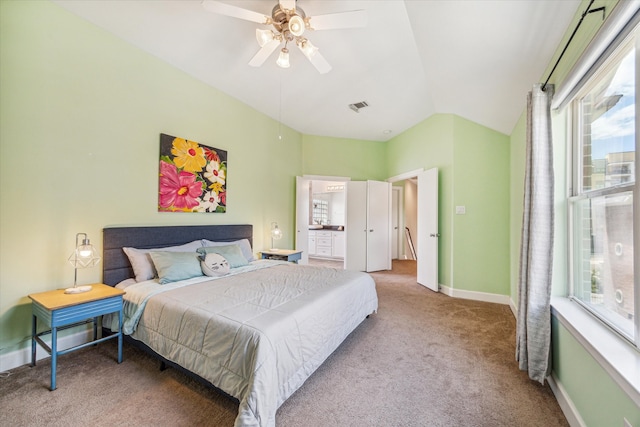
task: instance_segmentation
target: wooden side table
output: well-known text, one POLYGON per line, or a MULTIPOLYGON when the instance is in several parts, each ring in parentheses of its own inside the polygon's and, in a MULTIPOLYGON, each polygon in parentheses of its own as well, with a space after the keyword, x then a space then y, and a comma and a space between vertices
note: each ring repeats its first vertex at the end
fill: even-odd
POLYGON ((56 390, 56 379, 57 357, 66 353, 111 339, 118 338, 118 363, 122 362, 123 295, 125 291, 103 284, 93 284, 90 291, 77 294, 65 294, 63 289, 28 295, 32 302, 32 349, 31 366, 36 366, 36 342, 51 355, 51 383, 50 390, 56 390), (61 330, 90 322, 93 322, 93 340, 89 342, 60 351, 57 350, 57 332, 61 330), (119 320, 118 332, 98 340, 97 335, 98 316, 118 312, 119 320), (37 333, 37 324, 38 318, 51 329, 37 333), (51 348, 42 340, 40 336, 51 333, 51 348))
POLYGON ((263 250, 261 253, 261 259, 269 259, 282 260, 290 262, 296 263, 300 260, 302 256, 302 251, 300 250, 272 249, 270 250, 263 250))

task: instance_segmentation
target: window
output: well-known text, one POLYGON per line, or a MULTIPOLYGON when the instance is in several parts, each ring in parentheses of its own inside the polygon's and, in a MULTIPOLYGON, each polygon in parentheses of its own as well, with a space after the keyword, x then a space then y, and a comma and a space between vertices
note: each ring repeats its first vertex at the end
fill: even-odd
POLYGON ((312 216, 313 224, 328 224, 328 200, 314 199, 312 200, 313 205, 312 216))
POLYGON ((571 259, 571 294, 574 299, 623 336, 640 347, 640 332, 637 325, 640 309, 635 302, 639 291, 634 276, 639 267, 634 265, 634 233, 640 232, 638 224, 634 227, 634 197, 636 197, 636 151, 639 144, 636 129, 638 110, 636 106, 636 35, 640 33, 636 29, 629 38, 604 62, 581 89, 572 103, 573 117, 573 166, 572 192, 569 198, 571 259))

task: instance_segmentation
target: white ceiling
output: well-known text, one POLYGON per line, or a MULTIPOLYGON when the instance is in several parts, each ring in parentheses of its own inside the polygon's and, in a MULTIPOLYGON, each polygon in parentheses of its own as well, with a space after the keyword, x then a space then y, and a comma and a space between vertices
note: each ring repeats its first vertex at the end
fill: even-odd
MULTIPOLYGON (((580 4, 580 0, 379 0, 369 1, 299 0, 298 5, 310 16, 353 10, 366 10, 368 26, 361 28, 305 32, 333 68, 329 73, 320 75, 298 49, 291 49, 291 67, 283 70, 276 65, 277 51, 259 69, 246 65, 259 49, 254 30, 266 26, 205 11, 199 0, 158 1, 154 0, 53 0, 65 8, 263 113, 304 134, 382 141, 390 139, 434 114, 452 113, 509 135, 525 107, 526 94, 533 84, 547 78, 543 74, 580 4), (348 104, 366 101, 370 106, 357 113, 348 108, 348 104)), ((268 16, 277 0, 223 1, 268 16)))

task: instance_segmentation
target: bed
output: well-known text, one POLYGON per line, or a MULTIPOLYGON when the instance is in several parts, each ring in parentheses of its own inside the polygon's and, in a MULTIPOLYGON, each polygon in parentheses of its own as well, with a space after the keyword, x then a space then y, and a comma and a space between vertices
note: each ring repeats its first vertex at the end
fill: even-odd
POLYGON ((252 225, 216 225, 212 226, 119 227, 104 228, 103 282, 107 285, 125 287, 125 334, 153 352, 162 360, 167 360, 193 373, 239 401, 239 409, 235 426, 274 426, 277 408, 301 386, 304 382, 366 317, 377 311, 378 303, 374 280, 366 273, 300 265, 281 261, 253 259, 252 248, 252 225), (138 258, 128 256, 132 248, 144 253, 153 248, 153 262, 160 256, 190 258, 191 254, 170 254, 172 248, 187 248, 191 253, 197 244, 221 246, 213 251, 229 250, 229 263, 233 264, 239 251, 248 262, 236 264, 226 275, 210 277, 202 275, 160 284, 168 276, 162 263, 156 263, 158 278, 146 279, 132 264, 138 262, 138 258))

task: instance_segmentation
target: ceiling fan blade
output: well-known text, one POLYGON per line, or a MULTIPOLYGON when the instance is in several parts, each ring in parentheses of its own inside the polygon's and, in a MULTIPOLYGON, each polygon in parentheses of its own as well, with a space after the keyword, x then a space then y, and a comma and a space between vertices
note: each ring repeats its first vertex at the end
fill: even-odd
POLYGON ((214 0, 203 0, 202 3, 203 8, 211 12, 223 15, 254 22, 262 24, 267 24, 270 18, 263 14, 234 6, 214 0))
POLYGON ((260 67, 273 52, 280 44, 280 41, 276 40, 273 40, 266 43, 254 56, 250 61, 248 65, 255 67, 260 67))
POLYGON ((279 0, 279 4, 281 9, 290 11, 295 10, 296 6, 296 0, 279 0))
POLYGON ((300 44, 298 47, 302 52, 305 55, 320 74, 325 74, 331 71, 332 67, 320 53, 315 49, 312 54, 308 55, 300 44))
POLYGON ((315 30, 342 29, 343 28, 356 28, 365 27, 367 23, 367 16, 365 10, 355 10, 357 11, 352 11, 329 14, 313 16, 308 18, 310 29, 315 30))

